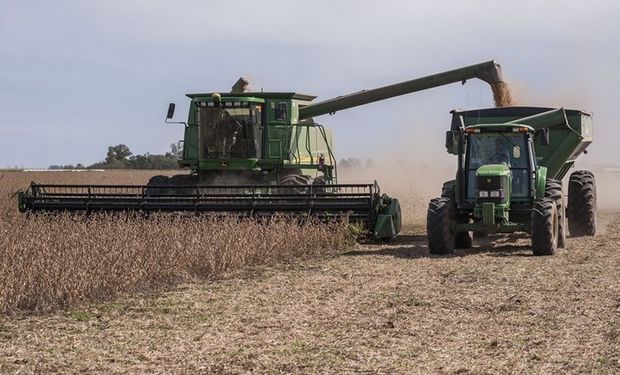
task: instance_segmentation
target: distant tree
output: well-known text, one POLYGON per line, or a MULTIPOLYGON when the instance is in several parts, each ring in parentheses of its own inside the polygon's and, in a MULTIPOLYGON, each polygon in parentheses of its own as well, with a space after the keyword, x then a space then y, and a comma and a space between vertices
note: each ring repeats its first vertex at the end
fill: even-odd
POLYGON ((132 155, 132 153, 129 148, 129 147, 123 144, 119 144, 115 146, 109 146, 107 154, 105 161, 107 163, 111 163, 115 161, 125 161, 128 157, 132 155))
POLYGON ((83 164, 79 163, 75 165, 75 166, 71 164, 63 165, 50 165, 48 168, 48 169, 53 170, 72 169, 84 169, 86 168, 83 164))
MULTIPOLYGON (((171 156, 178 157, 176 158, 181 158, 182 156, 183 151, 182 142, 176 142, 170 144, 170 152, 171 156)), ((168 154, 169 153, 165 154, 168 155, 168 154)))
MULTIPOLYGON (((108 147, 108 151, 105 160, 88 166, 89 169, 178 169, 179 166, 177 162, 182 151, 181 142, 170 144, 171 151, 164 154, 151 154, 147 153, 134 155, 126 145, 122 144, 108 147)), ((79 163, 75 168, 84 168, 79 163)))
POLYGON ((356 158, 351 158, 347 159, 342 159, 338 164, 339 167, 344 168, 359 168, 363 165, 362 164, 360 160, 356 158))

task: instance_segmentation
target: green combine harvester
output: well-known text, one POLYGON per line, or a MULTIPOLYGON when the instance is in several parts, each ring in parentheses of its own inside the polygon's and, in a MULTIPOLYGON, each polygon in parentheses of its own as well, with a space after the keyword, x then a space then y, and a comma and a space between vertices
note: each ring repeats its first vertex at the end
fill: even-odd
MULTIPOLYGON (((374 238, 387 240, 396 235, 401 229, 401 212, 398 200, 381 193, 377 184, 338 184, 336 162, 331 131, 314 121, 314 117, 414 92, 475 78, 483 80, 493 86, 502 82, 500 66, 494 60, 483 63, 370 90, 366 90, 315 103, 313 96, 290 92, 246 92, 247 81, 239 79, 230 93, 213 92, 188 94, 190 105, 184 132, 183 154, 179 164, 192 172, 171 177, 153 176, 145 186, 127 185, 68 185, 32 183, 27 190, 19 195, 19 207, 22 212, 63 210, 70 211, 132 210, 147 211, 174 211, 249 216, 284 214, 330 218, 346 215, 353 221, 362 223, 374 238)), ((175 106, 172 102, 168 109, 166 123, 173 118, 175 106)))
POLYGON ((571 236, 594 235, 596 230, 596 193, 595 178, 591 172, 582 170, 573 172, 569 177, 567 207, 565 205, 562 181, 580 154, 585 153, 592 140, 592 122, 590 114, 577 110, 529 107, 507 107, 464 111, 453 111, 451 128, 446 135, 447 152, 458 156, 458 166, 455 180, 444 183, 441 197, 430 200, 427 217, 427 232, 429 248, 432 254, 451 254, 455 248, 471 248, 474 234, 525 232, 531 235, 533 254, 538 255, 550 255, 565 245, 567 226, 571 236))

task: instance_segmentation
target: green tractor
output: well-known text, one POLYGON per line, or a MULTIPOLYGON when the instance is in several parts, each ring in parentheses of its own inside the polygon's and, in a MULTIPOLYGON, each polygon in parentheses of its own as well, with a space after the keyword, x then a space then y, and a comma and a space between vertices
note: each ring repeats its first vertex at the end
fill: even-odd
MULTIPOLYGON (((68 185, 32 183, 28 190, 19 195, 19 207, 22 212, 61 210, 84 211, 108 210, 171 211, 259 216, 282 214, 330 218, 346 215, 353 221, 361 221, 373 238, 387 240, 396 235, 401 229, 401 213, 398 200, 381 193, 376 183, 364 184, 338 184, 337 168, 331 131, 315 121, 314 117, 402 95, 475 78, 483 80, 494 87, 503 83, 500 66, 494 60, 370 90, 365 90, 315 103, 315 97, 293 92, 247 92, 247 81, 240 79, 229 93, 213 92, 187 94, 190 104, 186 122, 176 122, 184 125, 183 152, 179 164, 191 172, 170 177, 160 175, 152 177, 147 185, 68 185)), ((166 123, 172 123, 176 104, 170 103, 166 123)))
POLYGON ((564 197, 565 192, 562 181, 580 154, 585 153, 592 140, 592 121, 590 115, 581 111, 531 107, 506 107, 452 112, 451 128, 446 135, 447 152, 458 156, 456 179, 444 183, 441 196, 430 201, 427 213, 427 235, 430 254, 451 254, 455 248, 471 248, 474 233, 481 235, 496 233, 526 232, 530 234, 534 255, 552 255, 557 249, 565 246, 567 228, 572 236, 594 235, 596 230, 596 190, 594 174, 584 170, 574 172, 569 176, 567 206, 564 197))

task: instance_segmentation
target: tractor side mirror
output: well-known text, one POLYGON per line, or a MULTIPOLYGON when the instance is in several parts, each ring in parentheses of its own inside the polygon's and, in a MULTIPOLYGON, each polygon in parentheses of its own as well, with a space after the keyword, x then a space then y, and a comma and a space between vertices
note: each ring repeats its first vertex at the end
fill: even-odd
POLYGON ((174 115, 175 107, 175 103, 169 103, 169 105, 166 118, 168 119, 172 119, 174 115))
POLYGON ((446 132, 445 146, 448 153, 456 155, 458 153, 459 131, 455 130, 450 130, 446 132))
POLYGON ((544 146, 548 146, 550 143, 550 133, 548 128, 544 128, 539 130, 541 138, 541 144, 544 146))

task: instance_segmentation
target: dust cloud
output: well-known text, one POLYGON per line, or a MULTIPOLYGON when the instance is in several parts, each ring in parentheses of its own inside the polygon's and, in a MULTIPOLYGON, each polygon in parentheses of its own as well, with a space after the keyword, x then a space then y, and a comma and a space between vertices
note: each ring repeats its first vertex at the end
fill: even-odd
POLYGON ((443 182, 454 179, 455 167, 436 167, 409 162, 403 162, 396 165, 380 164, 370 166, 338 169, 338 183, 356 183, 371 184, 376 181, 380 189, 381 194, 386 194, 391 197, 398 199, 401 206, 404 227, 412 227, 425 226, 428 203, 430 199, 440 196, 443 182))

